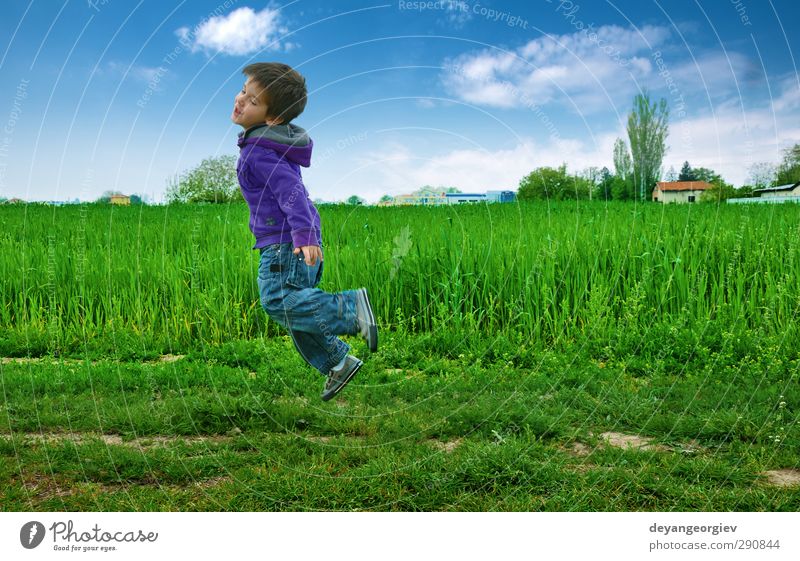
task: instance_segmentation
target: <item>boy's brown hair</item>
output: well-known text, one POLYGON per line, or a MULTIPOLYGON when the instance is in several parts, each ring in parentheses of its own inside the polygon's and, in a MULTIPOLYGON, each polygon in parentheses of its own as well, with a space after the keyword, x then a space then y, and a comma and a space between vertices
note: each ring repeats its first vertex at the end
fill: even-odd
POLYGON ((250 64, 243 69, 243 74, 251 78, 265 89, 261 97, 266 102, 269 116, 281 118, 283 124, 287 124, 303 112, 307 101, 307 94, 305 78, 289 66, 281 63, 270 62, 250 64))

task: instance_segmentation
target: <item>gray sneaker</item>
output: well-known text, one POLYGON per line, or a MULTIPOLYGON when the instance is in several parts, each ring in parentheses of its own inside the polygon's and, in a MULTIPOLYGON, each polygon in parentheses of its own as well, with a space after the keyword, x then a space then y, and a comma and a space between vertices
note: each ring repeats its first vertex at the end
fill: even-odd
POLYGON ((365 339, 371 352, 376 352, 378 345, 378 333, 376 321, 370 304, 366 288, 361 288, 357 290, 356 299, 356 312, 360 331, 359 335, 365 339))
POLYGON ((328 401, 340 392, 345 386, 356 374, 363 364, 361 360, 351 355, 347 355, 343 366, 340 370, 331 369, 326 381, 323 392, 321 397, 323 401, 328 401))

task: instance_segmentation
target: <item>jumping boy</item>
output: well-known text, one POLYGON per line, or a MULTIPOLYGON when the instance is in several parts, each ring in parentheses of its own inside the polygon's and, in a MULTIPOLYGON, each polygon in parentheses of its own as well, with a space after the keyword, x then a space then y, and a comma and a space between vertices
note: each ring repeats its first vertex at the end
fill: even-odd
POLYGON ((363 365, 362 361, 349 354, 350 347, 335 335, 358 334, 364 338, 371 352, 377 351, 378 336, 376 323, 366 289, 329 293, 316 288, 324 271, 320 217, 303 184, 300 167, 309 167, 313 143, 305 130, 291 123, 304 109, 307 99, 305 79, 288 65, 277 63, 255 63, 244 68, 245 85, 235 99, 232 121, 244 129, 239 135, 240 156, 237 165, 238 182, 250 211, 250 228, 256 239, 253 249, 260 249, 258 284, 261 303, 269 317, 287 329, 299 353, 306 362, 326 376, 322 398, 325 402, 341 391, 363 365))

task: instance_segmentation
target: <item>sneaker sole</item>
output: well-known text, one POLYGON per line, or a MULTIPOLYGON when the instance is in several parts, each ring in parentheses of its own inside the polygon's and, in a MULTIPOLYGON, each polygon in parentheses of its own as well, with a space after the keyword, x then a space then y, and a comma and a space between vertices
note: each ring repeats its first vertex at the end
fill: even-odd
POLYGON ((327 401, 331 399, 337 395, 351 380, 360 369, 363 365, 363 361, 358 363, 348 375, 343 382, 338 388, 334 390, 329 393, 322 393, 322 401, 327 401))
POLYGON ((366 338, 370 352, 376 352, 378 345, 378 333, 377 326, 366 288, 363 288, 358 290, 362 297, 365 311, 367 316, 368 326, 368 334, 366 338))

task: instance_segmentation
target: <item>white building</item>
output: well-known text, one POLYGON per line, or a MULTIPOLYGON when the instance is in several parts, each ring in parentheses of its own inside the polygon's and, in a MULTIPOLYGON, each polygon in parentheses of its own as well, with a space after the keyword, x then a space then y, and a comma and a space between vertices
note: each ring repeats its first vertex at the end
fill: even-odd
POLYGON ((659 182, 653 191, 652 198, 653 202, 672 203, 690 203, 699 202, 700 195, 705 191, 714 187, 710 184, 703 181, 679 181, 677 182, 659 182))
POLYGON ((754 196, 758 196, 760 198, 783 197, 800 197, 800 182, 767 188, 757 189, 753 191, 754 196))
POLYGON ((446 193, 447 204, 475 203, 484 202, 512 202, 516 200, 516 193, 512 191, 487 191, 487 193, 446 193))
POLYGON ((753 197, 744 198, 728 199, 728 203, 782 203, 791 202, 800 203, 800 182, 797 183, 753 190, 753 197))

